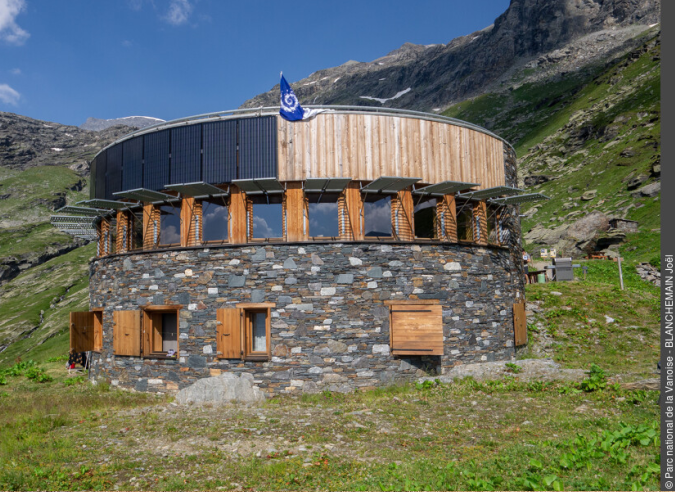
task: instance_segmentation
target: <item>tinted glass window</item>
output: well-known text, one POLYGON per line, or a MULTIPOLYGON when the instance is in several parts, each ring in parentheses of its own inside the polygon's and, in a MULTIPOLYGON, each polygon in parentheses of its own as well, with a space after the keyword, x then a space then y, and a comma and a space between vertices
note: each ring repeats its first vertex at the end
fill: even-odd
POLYGON ((252 232, 252 237, 257 239, 276 238, 283 238, 283 228, 282 203, 253 203, 252 208, 253 213, 252 220, 253 229, 252 232))
POLYGON ((437 232, 436 221, 437 221, 436 210, 437 200, 434 198, 425 198, 414 207, 415 236, 419 238, 427 238, 432 239, 437 238, 436 230, 437 232))
POLYGON ((131 249, 143 249, 143 222, 141 218, 136 218, 135 215, 132 219, 132 234, 131 249))
MULTIPOLYGON (((463 241, 473 241, 473 214, 470 205, 466 205, 460 212, 458 209, 457 218, 457 230, 458 240, 463 241)), ((457 204, 457 208, 460 209, 462 208, 460 204, 457 204)))
POLYGON ((392 236, 391 212, 391 196, 382 197, 372 196, 366 196, 367 201, 364 204, 364 229, 366 237, 388 237, 392 236))
POLYGON ((339 237, 338 204, 338 194, 309 194, 307 198, 309 202, 308 206, 309 232, 310 237, 339 237))
POLYGON ((228 239, 228 208, 222 203, 202 201, 202 218, 203 224, 202 237, 203 241, 224 241, 228 239))
POLYGON ((180 244, 180 206, 177 204, 173 206, 169 205, 164 205, 160 207, 160 233, 159 244, 163 245, 180 244))

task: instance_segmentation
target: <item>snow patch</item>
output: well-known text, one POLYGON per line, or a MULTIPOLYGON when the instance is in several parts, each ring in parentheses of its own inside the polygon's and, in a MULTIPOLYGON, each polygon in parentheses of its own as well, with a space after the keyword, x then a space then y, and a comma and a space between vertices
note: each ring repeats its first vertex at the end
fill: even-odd
POLYGON ((58 152, 60 152, 64 150, 63 148, 51 148, 51 150, 58 152))
POLYGON ((336 78, 333 82, 334 83, 335 83, 339 80, 340 80, 341 77, 336 78))
POLYGON ((396 99, 406 94, 412 90, 411 88, 408 88, 404 90, 397 93, 397 94, 390 98, 377 98, 369 96, 360 96, 360 98, 365 99, 377 101, 383 104, 388 101, 396 99))

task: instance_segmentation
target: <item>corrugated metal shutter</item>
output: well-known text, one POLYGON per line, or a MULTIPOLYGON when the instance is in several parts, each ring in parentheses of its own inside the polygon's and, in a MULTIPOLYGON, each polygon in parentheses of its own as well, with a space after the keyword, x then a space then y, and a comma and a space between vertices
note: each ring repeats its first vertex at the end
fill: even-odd
POLYGON ((144 155, 143 187, 152 190, 162 190, 166 184, 169 184, 170 161, 169 157, 170 145, 170 129, 158 132, 144 135, 144 155))
POLYGON ((123 190, 129 190, 143 187, 143 137, 137 137, 123 142, 123 182, 122 186, 123 190))
POLYGON ((203 180, 208 183, 216 184, 227 183, 237 178, 236 173, 236 142, 237 120, 230 120, 203 124, 203 180))
POLYGON ((201 140, 202 124, 197 124, 188 126, 171 129, 171 184, 184 183, 188 183, 201 181, 201 140))
POLYGON ((102 152, 97 156, 96 161, 96 175, 91 179, 95 179, 96 193, 95 198, 100 198, 104 199, 106 196, 106 182, 107 160, 107 152, 102 152))
POLYGON ((277 123, 275 115, 265 117, 248 118, 239 120, 239 172, 238 179, 247 179, 269 177, 277 177, 277 123))
POLYGON ((113 193, 122 191, 122 176, 123 172, 122 165, 122 145, 119 144, 112 147, 107 150, 107 160, 106 183, 106 199, 114 199, 113 193))

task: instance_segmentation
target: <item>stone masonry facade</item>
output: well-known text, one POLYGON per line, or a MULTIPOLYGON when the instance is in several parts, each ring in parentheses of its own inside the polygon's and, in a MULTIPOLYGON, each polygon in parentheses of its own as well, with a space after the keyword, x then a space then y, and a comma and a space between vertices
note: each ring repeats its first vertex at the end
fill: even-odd
POLYGON ((167 392, 179 390, 202 378, 226 372, 249 373, 261 389, 271 395, 291 392, 340 391, 344 392, 413 380, 421 376, 443 373, 455 365, 486 361, 508 361, 515 354, 512 305, 524 299, 517 254, 509 248, 429 242, 425 244, 356 242, 352 243, 289 243, 178 249, 98 258, 91 265, 90 308, 103 308, 103 350, 94 356, 92 372, 118 386, 141 391, 167 392), (180 304, 178 358, 158 359, 112 355, 113 311, 138 309, 145 305, 180 304), (389 310, 383 301, 437 299, 443 308, 444 356, 393 356, 389 349, 389 310), (271 358, 267 361, 219 360, 216 350, 217 309, 244 303, 271 303, 271 358))

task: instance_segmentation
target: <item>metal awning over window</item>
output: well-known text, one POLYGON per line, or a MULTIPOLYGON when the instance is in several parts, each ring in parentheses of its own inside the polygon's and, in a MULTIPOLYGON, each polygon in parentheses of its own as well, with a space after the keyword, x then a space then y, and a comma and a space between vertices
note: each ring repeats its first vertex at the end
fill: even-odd
POLYGON ((73 214, 83 216, 90 216, 95 217, 100 216, 104 216, 112 213, 112 210, 108 209, 93 208, 85 207, 81 207, 68 205, 54 211, 57 213, 64 214, 73 214))
POLYGON ((96 227, 97 218, 95 217, 75 216, 57 215, 53 215, 49 218, 52 225, 61 224, 68 224, 74 226, 89 226, 96 227))
POLYGON ((516 188, 504 186, 499 186, 481 190, 471 191, 457 195, 458 198, 465 198, 479 200, 488 199, 502 196, 503 195, 514 195, 525 190, 516 188))
POLYGON ((77 202, 76 205, 81 205, 87 207, 103 209, 112 209, 117 210, 134 208, 142 205, 137 202, 127 202, 111 200, 99 199, 91 199, 77 202))
POLYGON ((199 199, 207 198, 224 197, 229 195, 229 190, 223 190, 213 185, 203 182, 194 182, 190 183, 166 185, 167 189, 179 192, 182 195, 199 199))
POLYGON ((78 228, 70 227, 66 224, 57 224, 52 225, 62 232, 66 233, 73 236, 88 240, 95 240, 97 237, 97 231, 95 227, 80 227, 78 228))
POLYGON ((391 193, 396 193, 413 184, 421 180, 421 178, 382 177, 380 177, 360 189, 365 193, 376 193, 380 194, 391 193))
POLYGON ((282 184, 275 178, 258 178, 254 179, 249 179, 233 180, 232 183, 238 187, 248 195, 272 194, 277 193, 283 193, 285 190, 282 184))
POLYGON ((413 194, 441 196, 448 194, 452 194, 480 185, 477 183, 472 183, 452 181, 445 181, 443 182, 434 184, 414 190, 413 194))
POLYGON ((304 184, 304 189, 306 193, 341 193, 352 180, 351 178, 307 178, 304 184))
POLYGON ((523 203, 530 202, 545 200, 549 200, 550 198, 542 194, 538 193, 531 194, 525 194, 508 197, 492 199, 488 202, 496 205, 515 205, 523 203))
POLYGON ((179 197, 156 191, 143 188, 139 188, 137 189, 113 193, 114 196, 118 196, 123 198, 127 198, 144 202, 156 203, 163 202, 167 202, 179 200, 179 197))

